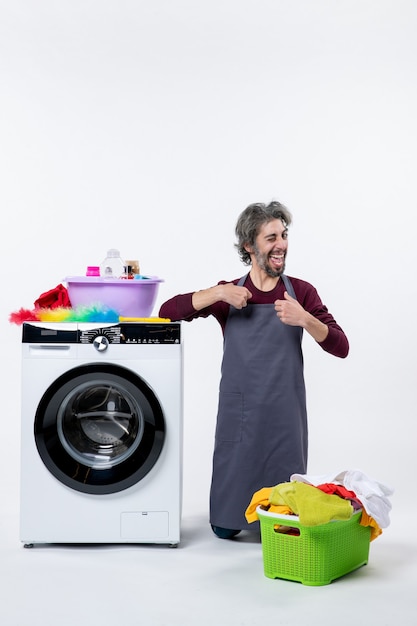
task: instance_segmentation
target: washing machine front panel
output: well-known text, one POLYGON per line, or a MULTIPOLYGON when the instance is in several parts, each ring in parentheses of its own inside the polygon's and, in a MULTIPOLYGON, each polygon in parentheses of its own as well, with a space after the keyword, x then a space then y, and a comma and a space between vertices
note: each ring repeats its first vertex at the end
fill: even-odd
POLYGON ((178 323, 159 326, 138 324, 116 325, 36 322, 24 325, 22 348, 21 506, 20 535, 23 543, 106 543, 123 542, 175 544, 179 543, 182 493, 182 432, 183 394, 182 345, 178 323))

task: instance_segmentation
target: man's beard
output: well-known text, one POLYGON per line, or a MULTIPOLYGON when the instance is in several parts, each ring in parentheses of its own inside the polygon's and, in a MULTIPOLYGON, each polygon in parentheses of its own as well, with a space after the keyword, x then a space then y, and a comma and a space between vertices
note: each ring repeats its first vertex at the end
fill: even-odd
POLYGON ((254 247, 254 252, 255 258, 260 269, 264 271, 269 277, 275 278, 279 277, 284 273, 285 267, 285 253, 284 256, 284 260, 282 266, 278 269, 274 269, 270 266, 268 262, 269 256, 268 254, 262 254, 259 250, 255 244, 254 247))

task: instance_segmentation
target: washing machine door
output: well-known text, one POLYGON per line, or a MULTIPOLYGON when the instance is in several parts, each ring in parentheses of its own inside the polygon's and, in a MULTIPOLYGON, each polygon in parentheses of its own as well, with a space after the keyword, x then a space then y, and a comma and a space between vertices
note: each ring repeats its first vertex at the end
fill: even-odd
POLYGON ((165 421, 161 406, 153 391, 142 378, 128 369, 116 365, 99 363, 77 367, 58 377, 45 393, 37 409, 34 426, 37 449, 48 470, 61 482, 73 489, 92 494, 107 494, 121 491, 137 483, 153 468, 161 452, 165 438, 165 421))

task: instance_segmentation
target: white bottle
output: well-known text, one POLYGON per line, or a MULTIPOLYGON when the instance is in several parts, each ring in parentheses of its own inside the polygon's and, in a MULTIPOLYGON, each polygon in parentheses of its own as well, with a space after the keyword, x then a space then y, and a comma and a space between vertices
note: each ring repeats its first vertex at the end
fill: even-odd
POLYGON ((124 273, 124 267, 125 263, 120 256, 119 250, 115 249, 108 250, 106 258, 103 261, 100 266, 100 276, 104 278, 115 279, 120 278, 124 273))

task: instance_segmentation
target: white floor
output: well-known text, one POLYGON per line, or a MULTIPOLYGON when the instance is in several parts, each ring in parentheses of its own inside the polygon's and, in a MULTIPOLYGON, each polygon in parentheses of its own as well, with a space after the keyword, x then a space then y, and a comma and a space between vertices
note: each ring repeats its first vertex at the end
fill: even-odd
POLYGON ((83 626, 132 625, 170 626, 201 625, 242 626, 265 623, 277 625, 298 624, 336 625, 367 624, 371 626, 413 625, 417 623, 416 595, 417 565, 417 540, 410 518, 406 518, 398 507, 392 510, 391 525, 371 544, 369 563, 365 566, 327 586, 311 587, 288 581, 270 579, 264 576, 261 544, 246 533, 231 541, 218 540, 209 529, 205 512, 184 513, 182 539, 179 548, 148 545, 109 546, 39 546, 26 550, 18 540, 18 510, 14 503, 7 505, 3 501, 0 522, 0 565, 1 571, 0 604, 2 626, 83 626))

